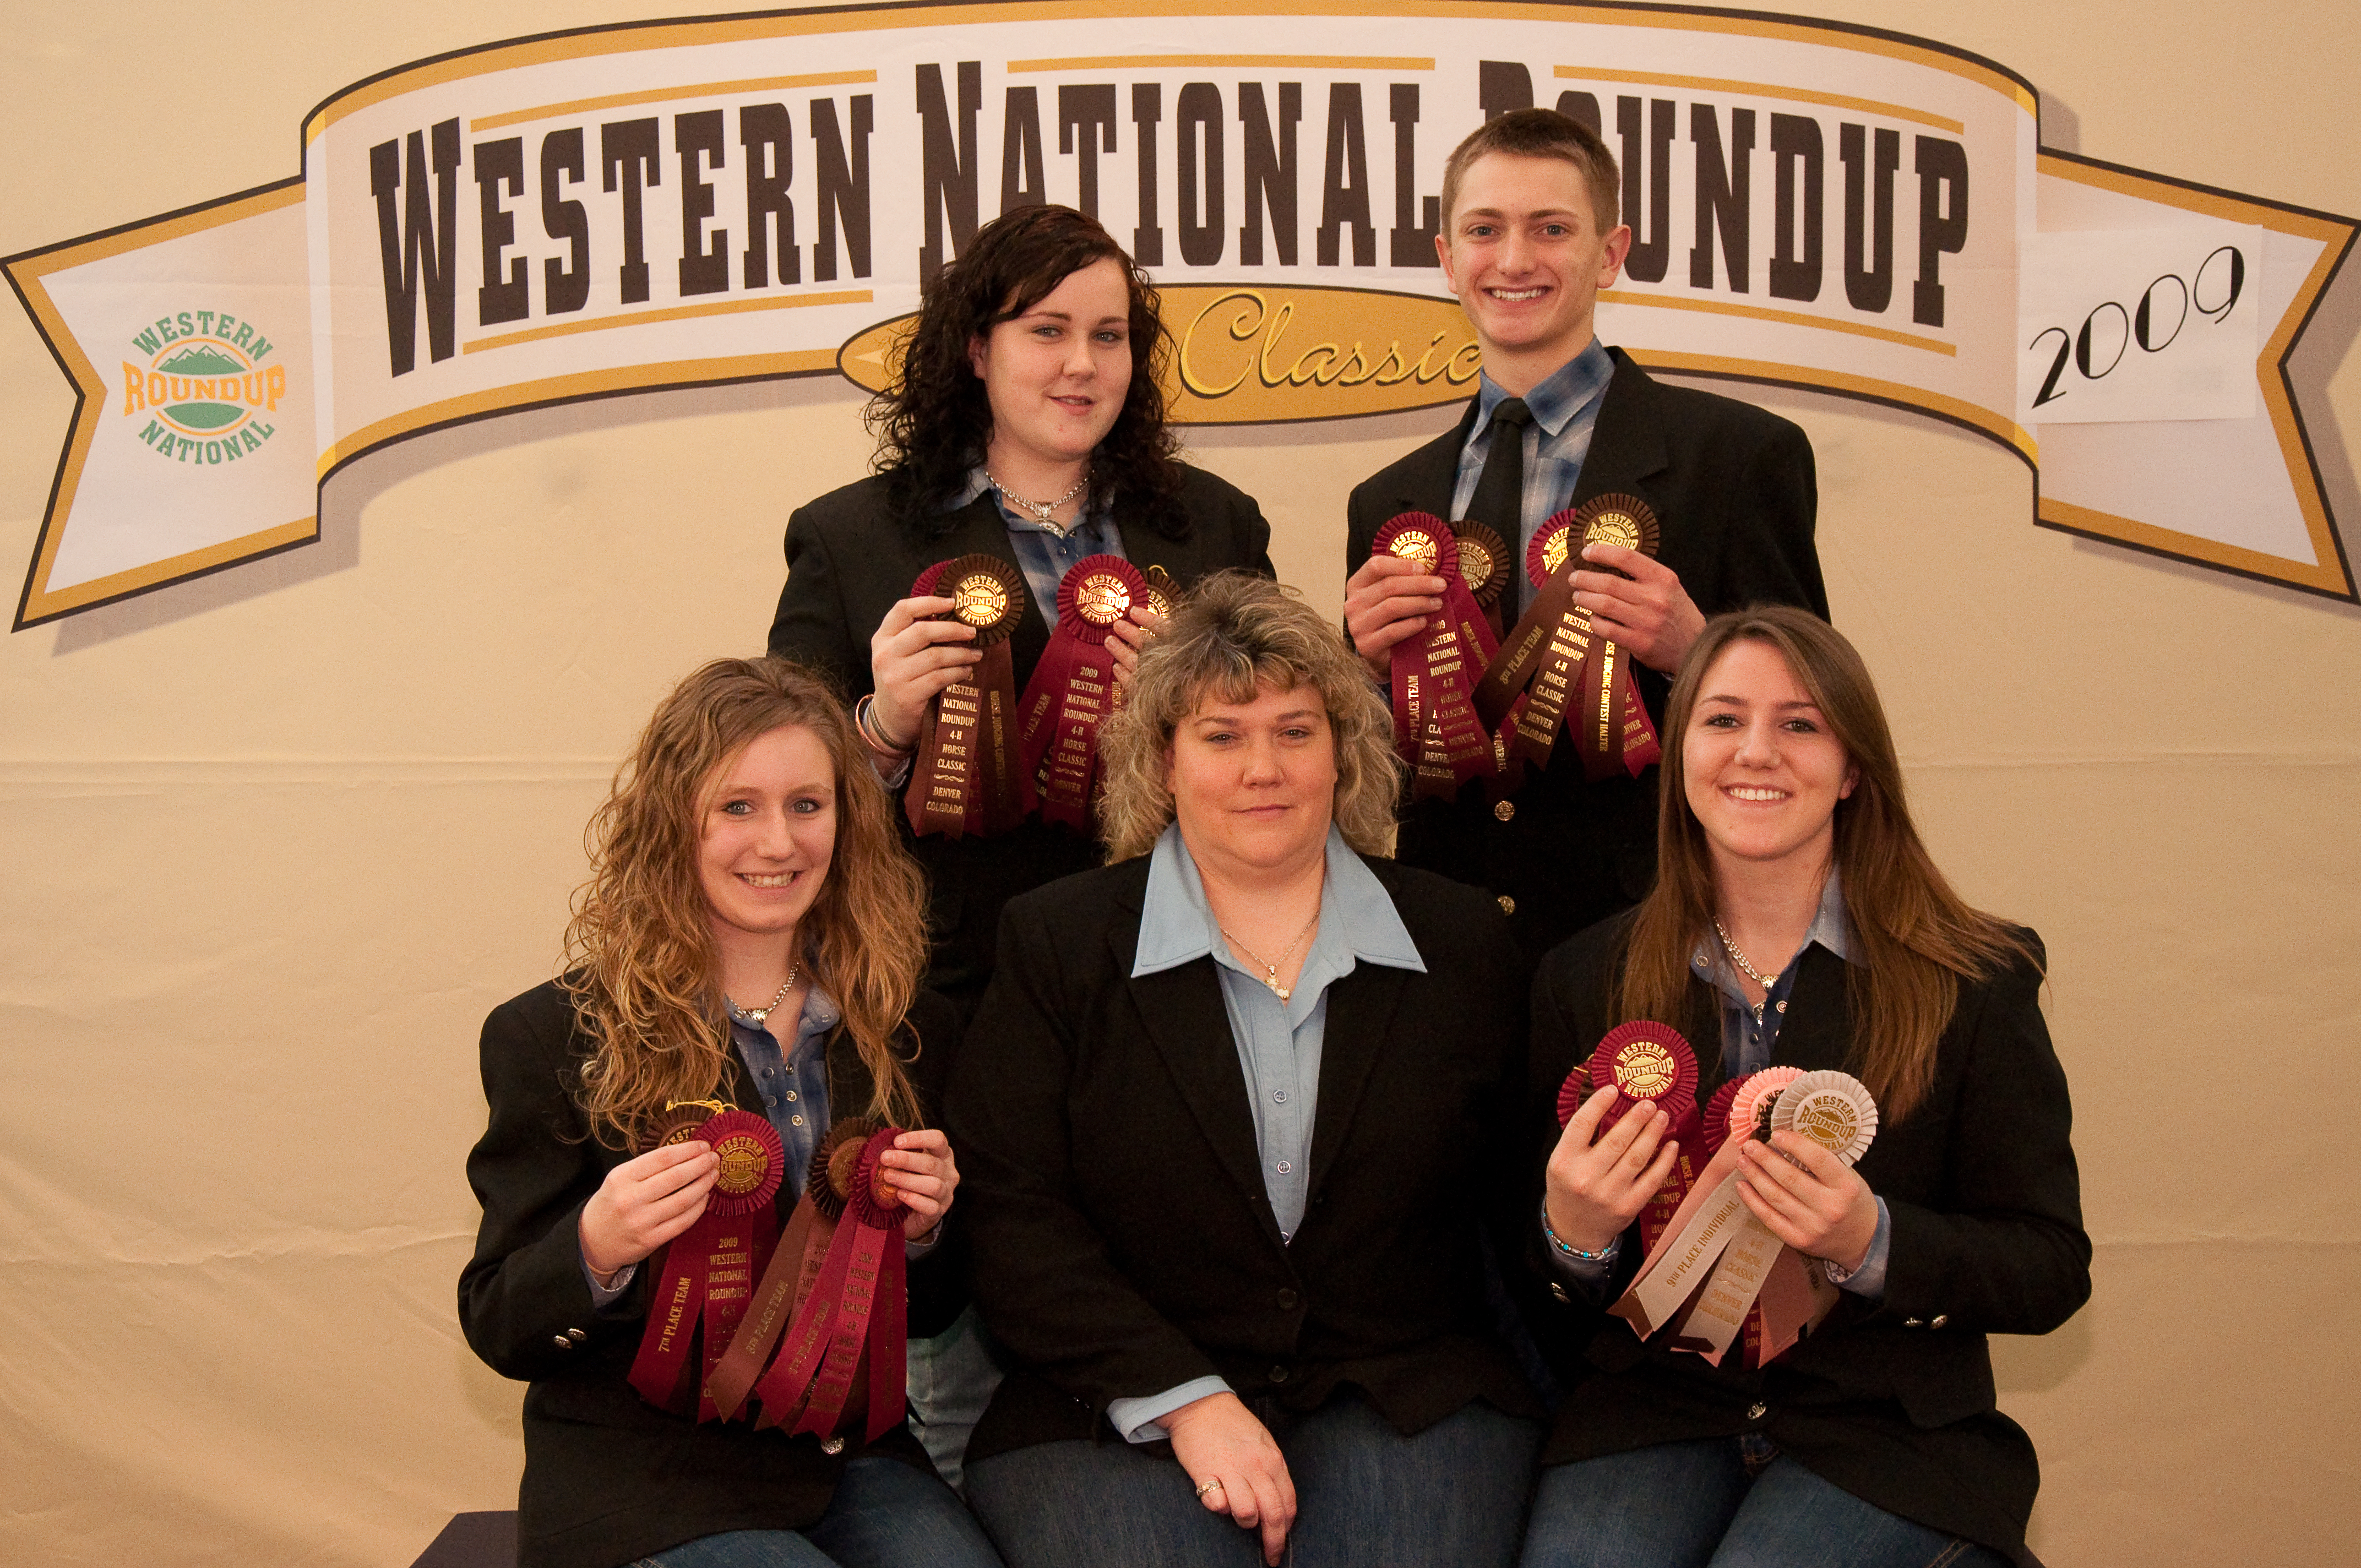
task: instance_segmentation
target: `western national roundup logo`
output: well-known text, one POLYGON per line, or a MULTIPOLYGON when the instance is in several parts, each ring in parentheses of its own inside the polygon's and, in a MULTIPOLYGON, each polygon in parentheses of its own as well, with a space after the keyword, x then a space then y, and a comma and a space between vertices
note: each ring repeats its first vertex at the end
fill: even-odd
POLYGON ((221 465, 258 451, 278 431, 265 417, 275 414, 288 389, 284 364, 264 364, 275 345, 253 325, 226 313, 205 309, 159 317, 131 340, 136 349, 148 356, 145 364, 123 360, 121 415, 127 420, 145 419, 136 437, 156 453, 184 464, 221 465))
POLYGON ((302 120, 302 171, 273 184, 5 258, 6 276, 80 396, 14 625, 20 630, 317 540, 320 490, 334 473, 407 437, 518 411, 664 389, 830 375, 873 391, 887 386, 927 284, 995 216, 1040 202, 1089 212, 1152 274, 1174 342, 1169 406, 1177 423, 1264 424, 1355 418, 1457 404, 1480 375, 1480 349, 1436 262, 1444 157, 1469 130, 1510 109, 1546 104, 1586 123, 1617 156, 1630 256, 1599 303, 1599 335, 1655 372, 1792 387, 1901 408, 1974 433, 2026 463, 2035 523, 2343 600, 2357 598, 2288 365, 2360 226, 2347 219, 2042 148, 2036 88, 2004 65, 1946 44, 1847 23, 1688 6, 1514 0, 920 0, 593 27, 476 46, 381 71, 326 97, 302 120))

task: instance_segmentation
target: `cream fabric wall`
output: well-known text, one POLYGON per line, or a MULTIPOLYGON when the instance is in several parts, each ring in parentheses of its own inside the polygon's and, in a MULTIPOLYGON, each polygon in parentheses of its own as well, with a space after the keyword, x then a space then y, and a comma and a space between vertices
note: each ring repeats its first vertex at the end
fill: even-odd
MULTIPOLYGON (((460 1163, 482 1120, 474 1037, 488 1007, 550 973, 586 820, 613 762, 663 688, 704 656, 759 649, 777 585, 785 510, 863 469, 856 393, 819 380, 587 406, 432 436, 360 465, 331 488, 320 545, 0 641, 0 1555, 10 1563, 406 1564, 454 1511, 513 1506, 519 1390, 476 1364, 455 1326, 452 1288, 476 1223, 460 1163)), ((2048 1475, 2032 1539, 2053 1564, 2333 1562, 2361 1551, 2353 1492, 2356 1180, 2336 1153, 2361 981, 2351 891, 2361 883, 2361 619, 2353 609, 2034 529, 2026 469, 1988 443, 1911 416, 1802 393, 1749 392, 1808 430, 1821 463, 1821 547, 1835 613, 1881 676, 1935 851, 1976 902, 2034 923, 2053 954, 2052 1022, 2075 1089, 2097 1298, 2057 1335, 1995 1346, 2003 1405, 2033 1431, 2048 1475)), ((69 6, 12 0, 0 36, 1 253, 90 232, 291 174, 303 111, 349 81, 443 49, 663 8, 502 0, 334 7, 267 0, 69 6)), ((2253 9, 2192 0, 2065 7, 2026 0, 1854 0, 1790 8, 1909 31, 1988 54, 2045 89, 2051 144, 2242 192, 2361 214, 2361 152, 2351 115, 2361 14, 2333 0, 2253 9)), ((1425 415, 1198 437, 1196 458, 1264 498, 1282 576, 1334 602, 1345 488, 1441 424, 1425 415)), ((0 568, 16 573, 31 551, 71 400, 29 323, 0 309, 0 568)), ((2346 445, 2361 424, 2361 280, 2349 277, 2315 327, 2306 367, 2335 414, 2312 433, 2353 530, 2361 526, 2346 445)))

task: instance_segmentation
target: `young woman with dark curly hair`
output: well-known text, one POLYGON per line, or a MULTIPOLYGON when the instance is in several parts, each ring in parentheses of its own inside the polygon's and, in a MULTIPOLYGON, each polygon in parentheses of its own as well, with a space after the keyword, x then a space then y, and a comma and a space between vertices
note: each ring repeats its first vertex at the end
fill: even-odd
MULTIPOLYGON (((873 477, 818 498, 791 514, 785 538, 788 576, 769 636, 769 650, 833 672, 849 688, 880 777, 903 788, 928 702, 979 662, 974 630, 950 618, 951 598, 910 594, 917 577, 935 563, 978 554, 1005 558, 1021 576, 1028 602, 1010 638, 1016 691, 1023 691, 1050 639, 1060 580, 1079 561, 1095 554, 1122 555, 1142 570, 1159 565, 1182 587, 1212 571, 1240 567, 1269 576, 1268 528, 1251 497, 1176 458, 1159 379, 1171 348, 1148 280, 1094 219, 1065 207, 1020 207, 984 227, 931 286, 910 336, 899 382, 874 400, 868 418, 879 439, 873 477)), ((1034 817, 1004 833, 916 840, 930 878, 931 985, 966 1007, 988 980, 1000 907, 1010 896, 1097 862, 1091 835, 1034 817)), ((1154 617, 1139 609, 1110 630, 1116 680, 1124 680, 1154 617)))

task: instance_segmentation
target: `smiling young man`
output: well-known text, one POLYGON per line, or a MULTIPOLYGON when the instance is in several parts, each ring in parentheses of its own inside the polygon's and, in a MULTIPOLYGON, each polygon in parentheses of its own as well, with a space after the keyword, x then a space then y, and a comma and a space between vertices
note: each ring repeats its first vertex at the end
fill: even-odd
MULTIPOLYGON (((1640 693, 1653 717, 1707 616, 1758 602, 1793 603, 1826 616, 1826 598, 1813 541, 1817 492, 1812 450, 1799 427, 1743 402, 1653 380, 1622 351, 1599 345, 1593 327, 1598 292, 1617 280, 1632 238, 1618 216, 1620 177, 1612 154, 1587 126, 1550 109, 1523 109, 1493 119, 1461 143, 1445 165, 1439 257, 1484 351, 1481 387, 1456 428, 1356 486, 1348 506, 1346 624, 1356 649, 1382 680, 1395 645, 1422 630, 1440 606, 1441 581, 1405 560, 1371 554, 1377 531, 1410 510, 1486 522, 1510 546, 1512 565, 1503 619, 1512 624, 1534 596, 1522 566, 1532 536, 1548 517, 1598 494, 1637 494, 1658 515, 1663 537, 1655 558, 1611 545, 1591 545, 1575 579, 1576 602, 1636 661, 1640 693)), ((1587 783, 1571 738, 1561 734, 1550 762, 1501 799, 1488 779, 1471 780, 1454 799, 1418 801, 1404 815, 1398 857, 1492 891, 1530 958, 1639 898, 1654 878, 1655 772, 1587 783)))

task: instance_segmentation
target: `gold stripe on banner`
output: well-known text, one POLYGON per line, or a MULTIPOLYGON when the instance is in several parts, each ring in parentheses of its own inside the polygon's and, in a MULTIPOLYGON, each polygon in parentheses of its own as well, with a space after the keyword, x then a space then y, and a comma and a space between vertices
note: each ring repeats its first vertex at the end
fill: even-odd
POLYGON ((1959 353, 1956 345, 1944 340, 1887 328, 1773 308, 1617 290, 1601 290, 1596 297, 1602 302, 1682 310, 1730 315, 1855 334, 1952 356, 1959 353))
POLYGON ((2286 365, 2314 310, 2361 228, 2347 220, 2044 149, 2037 154, 2036 172, 2234 223, 2255 225, 2320 244, 2323 250, 2257 356, 2257 379, 2316 559, 2309 565, 2042 497, 2036 521, 2066 532, 2111 541, 2213 567, 2354 600, 2356 587, 2329 513, 2307 433, 2286 377, 2286 365))
POLYGON ((1411 57, 1224 54, 1152 54, 1147 55, 1071 57, 1008 61, 1005 68, 1009 74, 1099 70, 1154 69, 1162 67, 1412 71, 1432 71, 1437 68, 1433 57, 1411 57))
POLYGON ((468 124, 472 134, 544 119, 627 106, 693 98, 791 90, 811 87, 876 82, 878 77, 873 70, 851 70, 792 76, 748 79, 693 84, 579 99, 473 119, 468 124))
POLYGON ((524 409, 615 394, 691 386, 703 387, 829 371, 836 367, 836 350, 819 349, 782 353, 619 367, 516 384, 467 394, 403 411, 355 432, 321 455, 316 469, 323 481, 340 466, 383 444, 435 428, 524 409))
POLYGON ((1902 105, 1853 96, 1771 84, 1670 73, 1634 71, 1607 71, 1560 64, 1553 69, 1554 79, 1676 87, 1716 93, 1810 103, 1926 125, 1958 135, 1965 133, 1964 122, 1902 105))
POLYGON ((76 388, 76 408, 12 629, 21 630, 44 621, 309 542, 317 536, 316 516, 307 516, 52 592, 48 584, 99 422, 109 397, 104 379, 81 347, 42 281, 49 275, 248 219, 304 201, 304 181, 300 177, 7 261, 6 269, 44 339, 76 388))
MULTIPOLYGON (((935 26, 1142 17, 1194 19, 1272 14, 1268 0, 1084 0, 1079 4, 1016 3, 778 14, 686 22, 626 23, 480 47, 390 71, 329 98, 306 117, 302 137, 307 146, 338 120, 362 109, 422 89, 536 64, 681 48, 828 34, 907 30, 935 26)), ((1852 25, 1712 12, 1649 12, 1576 4, 1486 3, 1482 0, 1292 0, 1286 14, 1296 18, 1322 16, 1499 20, 1666 29, 1789 41, 1877 55, 1954 74, 2013 101, 2027 115, 2037 111, 2031 86, 1992 60, 1908 37, 1852 25)))
POLYGON ((873 290, 860 289, 806 295, 730 301, 662 308, 622 315, 561 323, 471 340, 462 345, 462 353, 475 353, 529 342, 585 333, 700 317, 793 308, 874 302, 873 290))
POLYGON ((2031 433, 2010 418, 1962 400, 1899 382, 1789 364, 1650 349, 1626 350, 1644 368, 1704 375, 1754 382, 1829 391, 1932 415, 1986 435, 2020 455, 2029 466, 2037 465, 2037 444, 2031 433))

